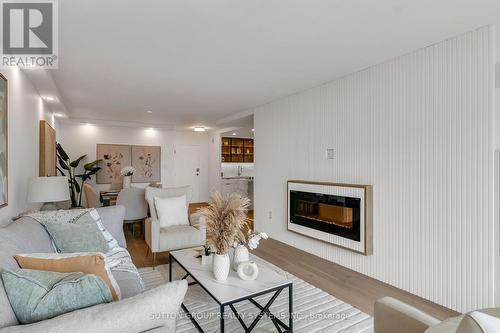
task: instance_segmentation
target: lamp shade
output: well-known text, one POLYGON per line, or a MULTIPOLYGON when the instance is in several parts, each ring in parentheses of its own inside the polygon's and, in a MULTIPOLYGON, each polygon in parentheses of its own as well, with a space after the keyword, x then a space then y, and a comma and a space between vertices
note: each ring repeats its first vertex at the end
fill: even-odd
POLYGON ((29 184, 28 197, 28 202, 37 203, 57 202, 70 200, 70 197, 67 177, 60 176, 62 177, 36 177, 31 179, 29 184))

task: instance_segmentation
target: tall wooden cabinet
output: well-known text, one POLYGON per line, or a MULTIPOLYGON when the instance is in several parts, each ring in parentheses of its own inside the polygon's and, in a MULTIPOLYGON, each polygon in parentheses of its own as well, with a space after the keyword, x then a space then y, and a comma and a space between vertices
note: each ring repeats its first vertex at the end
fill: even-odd
POLYGON ((250 163, 254 163, 254 139, 245 138, 227 137, 222 137, 221 144, 221 162, 229 163, 233 162, 237 162, 241 163, 243 162, 250 163))

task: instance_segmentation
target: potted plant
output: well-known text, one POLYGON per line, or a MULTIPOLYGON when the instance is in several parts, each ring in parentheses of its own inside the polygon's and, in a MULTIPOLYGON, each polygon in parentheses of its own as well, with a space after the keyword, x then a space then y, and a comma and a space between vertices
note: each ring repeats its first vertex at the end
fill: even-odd
POLYGON ((92 175, 96 174, 101 168, 97 166, 101 160, 98 159, 84 165, 83 173, 77 174, 77 169, 81 161, 85 159, 87 155, 83 155, 75 160, 71 161, 68 155, 59 143, 56 146, 58 165, 56 167, 60 174, 68 178, 69 189, 72 208, 81 207, 82 197, 82 188, 85 181, 90 180, 92 175), (80 178, 80 184, 78 181, 80 178))
POLYGON ((213 272, 216 280, 221 281, 226 280, 230 269, 230 261, 228 253, 230 248, 235 241, 242 241, 245 239, 242 228, 246 220, 246 215, 250 200, 235 193, 228 196, 224 196, 218 192, 214 192, 211 197, 211 201, 208 206, 200 209, 200 213, 206 218, 206 235, 207 243, 214 253, 213 258, 213 272))
POLYGON ((200 255, 201 259, 202 265, 207 265, 212 263, 212 253, 209 246, 208 245, 204 245, 200 255))
POLYGON ((130 188, 131 186, 131 179, 132 175, 136 172, 136 169, 131 166, 127 166, 123 168, 122 168, 120 172, 123 177, 123 188, 130 188))
POLYGON ((245 240, 241 242, 235 242, 234 246, 233 265, 233 270, 237 271, 240 263, 249 261, 249 253, 248 249, 253 250, 257 248, 261 239, 267 239, 268 235, 264 232, 253 232, 249 229, 247 236, 245 240))

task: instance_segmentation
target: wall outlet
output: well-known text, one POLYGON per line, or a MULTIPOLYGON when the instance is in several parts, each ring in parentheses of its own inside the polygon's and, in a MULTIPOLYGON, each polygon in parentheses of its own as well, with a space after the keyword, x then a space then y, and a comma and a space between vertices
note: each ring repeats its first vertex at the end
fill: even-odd
POLYGON ((269 211, 268 216, 269 219, 272 219, 272 211, 269 211))
POLYGON ((330 148, 326 150, 326 158, 329 159, 334 159, 334 153, 335 153, 334 149, 330 148))

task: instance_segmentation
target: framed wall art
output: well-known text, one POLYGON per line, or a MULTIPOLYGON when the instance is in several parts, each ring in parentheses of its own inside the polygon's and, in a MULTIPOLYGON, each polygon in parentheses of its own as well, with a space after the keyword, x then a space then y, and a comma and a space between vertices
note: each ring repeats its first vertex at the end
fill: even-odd
POLYGON ((161 182, 161 146, 147 146, 133 145, 131 148, 132 165, 136 170, 132 177, 132 182, 137 183, 161 182))
POLYGON ((8 83, 6 78, 0 73, 0 207, 5 207, 8 203, 8 106, 7 102, 8 96, 8 83))
POLYGON ((120 172, 123 167, 131 165, 131 152, 130 145, 110 144, 97 144, 97 158, 102 160, 99 165, 102 169, 97 172, 96 182, 99 184, 109 184, 117 182, 118 180, 122 178, 120 172))

